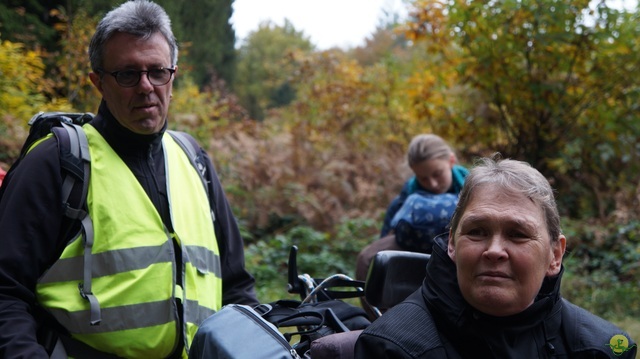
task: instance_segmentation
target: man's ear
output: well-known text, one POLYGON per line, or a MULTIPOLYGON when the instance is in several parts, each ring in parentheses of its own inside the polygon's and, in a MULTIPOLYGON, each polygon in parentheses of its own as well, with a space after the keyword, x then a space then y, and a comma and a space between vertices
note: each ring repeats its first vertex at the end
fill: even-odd
POLYGON ((90 72, 89 75, 89 77, 92 83, 98 90, 102 95, 103 93, 102 84, 101 80, 100 75, 94 72, 90 72))
POLYGON ((451 260, 455 262, 455 247, 454 238, 452 230, 449 230, 448 248, 447 249, 448 254, 451 259, 451 260))
POLYGON ((552 259, 549 267, 547 272, 547 276, 552 276, 557 275, 560 271, 564 254, 566 249, 566 237, 560 233, 558 240, 551 242, 551 249, 553 258, 552 259))

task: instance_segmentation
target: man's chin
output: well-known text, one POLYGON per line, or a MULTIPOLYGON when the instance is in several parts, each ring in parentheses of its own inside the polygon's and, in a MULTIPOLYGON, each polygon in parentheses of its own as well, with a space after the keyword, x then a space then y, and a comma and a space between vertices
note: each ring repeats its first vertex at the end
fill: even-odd
POLYGON ((163 126, 163 122, 156 119, 146 119, 140 120, 135 122, 130 130, 138 134, 145 135, 149 135, 154 134, 160 132, 163 126))

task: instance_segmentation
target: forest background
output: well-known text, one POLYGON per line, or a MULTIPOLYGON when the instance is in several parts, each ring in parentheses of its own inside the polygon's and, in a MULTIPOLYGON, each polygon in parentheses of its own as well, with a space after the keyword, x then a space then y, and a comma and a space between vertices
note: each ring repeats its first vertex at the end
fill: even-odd
MULTIPOLYGON (((259 299, 264 302, 286 297, 287 257, 291 244, 300 247, 299 269, 318 278, 339 272, 353 276, 357 251, 377 238, 385 208, 411 173, 404 158, 407 144, 414 134, 430 132, 446 138, 454 147, 461 163, 470 168, 475 158, 499 152, 505 157, 528 161, 548 178, 555 189, 568 243, 562 294, 572 301, 618 324, 640 340, 640 83, 638 79, 640 60, 640 10, 619 10, 602 1, 567 0, 507 1, 408 0, 409 17, 402 20, 389 13, 362 47, 318 51, 306 35, 289 24, 263 23, 238 44, 231 24, 232 0, 193 0, 186 7, 181 1, 157 0, 169 12, 181 50, 169 126, 193 134, 211 154, 246 240, 247 266, 257 279, 259 299)), ((88 81, 89 65, 86 53, 91 34, 102 15, 120 1, 104 0, 7 0, 0 5, 0 165, 6 169, 14 162, 28 131, 28 118, 40 111, 96 111, 100 97, 88 81)))

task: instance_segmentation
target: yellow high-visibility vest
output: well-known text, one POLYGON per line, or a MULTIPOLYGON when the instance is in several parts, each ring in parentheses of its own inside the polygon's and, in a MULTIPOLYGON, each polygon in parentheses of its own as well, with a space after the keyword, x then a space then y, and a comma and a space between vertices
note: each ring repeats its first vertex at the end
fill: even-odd
POLYGON ((81 235, 69 242, 58 260, 39 280, 36 290, 38 302, 58 320, 71 334, 73 338, 101 351, 129 358, 160 358, 168 356, 178 345, 179 331, 183 332, 185 343, 184 358, 200 322, 221 308, 222 286, 219 254, 209 201, 199 175, 185 153, 170 135, 166 134, 162 138, 167 176, 167 188, 173 232, 169 232, 156 209, 135 176, 92 125, 85 125, 84 129, 88 139, 91 158, 91 167, 87 203, 94 230, 92 245, 87 246, 81 235), (89 285, 96 305, 92 306, 80 289, 85 284, 89 285), (184 325, 180 328, 176 300, 182 302, 184 325), (96 325, 91 325, 91 319, 97 308, 101 321, 96 325), (176 256, 181 256, 182 268, 177 268, 176 256), (175 253, 174 240, 179 244, 180 253, 175 253), (84 283, 86 269, 91 283, 84 283), (182 278, 182 286, 178 285, 177 276, 182 278), (91 251, 89 256, 84 253, 87 248, 91 251), (89 268, 84 267, 88 260, 89 268))

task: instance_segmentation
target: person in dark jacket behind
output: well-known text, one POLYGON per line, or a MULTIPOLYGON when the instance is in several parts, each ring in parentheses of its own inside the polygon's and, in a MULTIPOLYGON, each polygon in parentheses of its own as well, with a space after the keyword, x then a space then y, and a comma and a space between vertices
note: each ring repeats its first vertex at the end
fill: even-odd
POLYGON ((63 234, 69 226, 62 201, 62 175, 57 141, 52 136, 34 147, 6 177, 0 209, 0 358, 49 358, 51 351, 53 357, 103 358, 186 358, 193 335, 202 321, 226 303, 258 304, 254 289, 254 278, 245 270, 243 241, 213 165, 206 152, 185 134, 202 160, 197 170, 188 155, 167 131, 172 85, 177 72, 178 47, 167 15, 161 7, 151 1, 137 0, 124 3, 107 14, 99 24, 89 46, 91 68, 90 79, 102 96, 97 116, 83 128, 89 143, 91 163, 87 209, 93 224, 93 232, 69 238, 63 234))
POLYGON ((629 335, 614 325, 563 299, 560 293, 560 284, 563 270, 562 261, 567 239, 561 232, 558 211, 550 184, 539 172, 524 162, 484 157, 471 171, 465 182, 451 225, 450 234, 436 238, 423 285, 403 302, 392 308, 363 331, 356 342, 355 357, 359 359, 390 358, 635 358, 637 347, 629 335))

